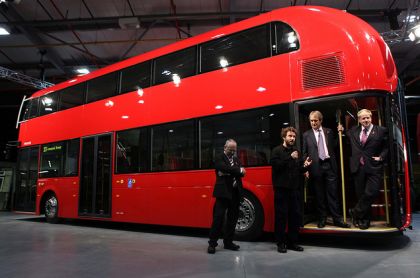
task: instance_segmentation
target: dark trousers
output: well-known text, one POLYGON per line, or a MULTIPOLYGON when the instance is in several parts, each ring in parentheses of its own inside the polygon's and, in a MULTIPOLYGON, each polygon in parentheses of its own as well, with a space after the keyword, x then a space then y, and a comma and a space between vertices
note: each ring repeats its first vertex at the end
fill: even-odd
POLYGON ((239 199, 239 193, 234 189, 232 200, 225 198, 216 198, 216 200, 213 212, 213 220, 209 235, 209 245, 213 246, 217 246, 217 241, 222 234, 224 221, 225 219, 225 213, 227 216, 225 228, 223 234, 223 240, 224 244, 232 243, 234 236, 236 224, 238 219, 240 202, 239 199))
POLYGON ((361 164, 355 176, 355 188, 356 194, 358 201, 354 209, 355 218, 365 220, 370 220, 371 216, 371 206, 374 201, 378 195, 380 189, 381 181, 382 176, 383 178, 383 174, 380 170, 374 173, 366 173, 365 168, 361 164))
POLYGON ((277 244, 286 243, 287 240, 290 243, 295 243, 298 239, 298 235, 301 221, 301 217, 299 201, 299 191, 291 189, 279 188, 275 187, 274 190, 274 197, 275 219, 275 237, 277 244), (286 233, 286 226, 287 228, 287 236, 286 233))
POLYGON ((313 182, 317 204, 317 208, 319 217, 323 218, 327 217, 328 208, 334 220, 337 220, 341 218, 339 211, 339 205, 337 195, 337 176, 332 169, 330 160, 324 162, 320 161, 320 172, 315 174, 313 177, 313 182))

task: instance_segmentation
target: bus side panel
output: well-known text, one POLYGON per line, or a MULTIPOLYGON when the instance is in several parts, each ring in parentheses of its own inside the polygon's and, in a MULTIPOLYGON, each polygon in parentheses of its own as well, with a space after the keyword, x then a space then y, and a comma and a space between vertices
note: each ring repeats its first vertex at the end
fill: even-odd
POLYGON ((176 172, 167 172, 144 174, 118 175, 114 177, 113 184, 113 215, 112 213, 113 220, 120 221, 125 221, 149 224, 154 224, 197 227, 209 227, 211 223, 212 208, 211 206, 213 186, 215 178, 213 169, 206 171, 176 172))
POLYGON ((44 195, 49 193, 45 192, 51 191, 55 194, 58 200, 59 206, 59 217, 66 218, 78 218, 78 203, 79 181, 79 177, 69 177, 67 178, 41 178, 38 180, 37 201, 37 214, 40 214, 40 208, 45 204, 40 203, 44 195))
MULTIPOLYGON (((200 227, 208 228, 211 224, 214 201, 212 195, 215 179, 214 170, 205 170, 203 171, 179 172, 169 172, 145 174, 119 175, 114 178, 113 185, 113 220, 118 221, 179 226, 200 227)), ((271 167, 247 168, 247 175, 243 180, 244 188, 256 196, 263 208, 264 216, 264 231, 273 231, 273 192, 271 182, 271 167)))
MULTIPOLYGON (((42 144, 76 138, 95 133, 90 132, 89 130, 94 130, 93 126, 86 125, 85 110, 85 104, 77 107, 34 118, 29 121, 20 124, 19 140, 23 146, 34 145, 36 141, 38 144, 42 144)), ((107 118, 103 118, 105 122, 107 118)))

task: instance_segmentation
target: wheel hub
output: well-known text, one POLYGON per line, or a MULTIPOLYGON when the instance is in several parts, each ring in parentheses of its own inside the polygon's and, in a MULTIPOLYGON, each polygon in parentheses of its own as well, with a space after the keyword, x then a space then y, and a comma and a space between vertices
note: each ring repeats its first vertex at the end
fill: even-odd
POLYGON ((48 218, 49 217, 54 217, 56 215, 57 211, 57 200, 55 196, 51 196, 46 202, 45 207, 45 212, 48 218))
POLYGON ((249 199, 246 198, 240 203, 239 214, 238 220, 236 226, 236 231, 239 232, 243 232, 249 229, 253 224, 255 220, 255 209, 253 205, 249 199))

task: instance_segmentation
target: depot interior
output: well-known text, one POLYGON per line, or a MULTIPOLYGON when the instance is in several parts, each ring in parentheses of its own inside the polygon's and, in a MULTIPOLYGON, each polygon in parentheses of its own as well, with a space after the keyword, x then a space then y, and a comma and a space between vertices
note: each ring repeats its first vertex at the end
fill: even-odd
MULTIPOLYGON (((197 1, 193 4, 189 1, 178 0, 166 1, 138 1, 130 0, 93 2, 82 0, 75 1, 39 0, 35 1, 1 0, 0 6, 0 108, 2 129, 0 133, 0 210, 10 210, 11 193, 15 180, 17 157, 16 144, 18 133, 16 126, 16 119, 23 96, 29 96, 43 86, 49 86, 95 70, 111 64, 183 39, 278 8, 289 6, 301 1, 197 1)), ((417 200, 413 205, 413 209, 420 209, 420 28, 415 27, 420 23, 420 8, 417 1, 320 1, 310 3, 344 10, 361 18, 373 26, 382 36, 390 48, 398 70, 398 74, 404 89, 405 97, 412 173, 411 180, 417 200)), ((312 107, 305 107, 309 112, 312 107)))

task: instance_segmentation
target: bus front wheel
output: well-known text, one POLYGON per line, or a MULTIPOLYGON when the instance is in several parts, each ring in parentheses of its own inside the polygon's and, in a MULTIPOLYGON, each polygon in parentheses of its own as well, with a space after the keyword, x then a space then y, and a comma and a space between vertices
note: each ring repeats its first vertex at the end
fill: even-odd
POLYGON ((243 200, 240 205, 239 216, 236 226, 236 239, 241 240, 254 240, 258 238, 262 234, 264 222, 264 215, 261 203, 259 201, 253 194, 246 190, 243 195, 243 200))
POLYGON ((58 213, 58 200, 55 194, 51 194, 46 198, 45 205, 45 214, 46 220, 48 223, 52 223, 54 224, 59 222, 58 213))

